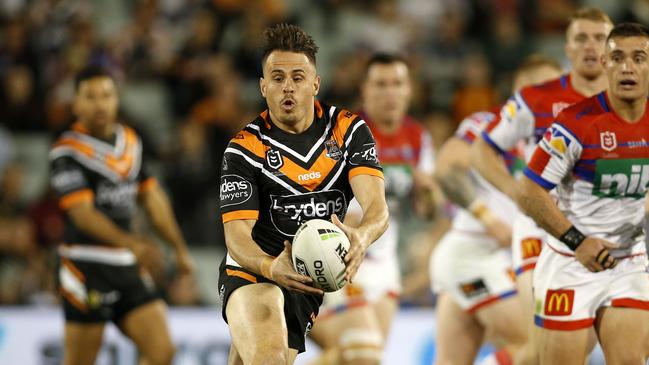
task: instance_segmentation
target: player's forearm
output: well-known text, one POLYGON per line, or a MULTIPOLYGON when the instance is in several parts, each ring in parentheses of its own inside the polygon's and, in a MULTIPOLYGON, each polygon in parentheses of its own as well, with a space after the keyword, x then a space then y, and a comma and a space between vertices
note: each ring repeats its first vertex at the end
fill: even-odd
POLYGON ((523 176, 520 186, 519 205, 523 211, 537 223, 540 227, 553 236, 559 238, 573 225, 571 223, 560 210, 546 190, 528 178, 523 176))
POLYGON ((509 196, 512 200, 516 201, 517 189, 517 182, 511 175, 507 169, 503 161, 496 150, 481 138, 477 138, 471 149, 471 166, 478 171, 480 175, 500 191, 509 196))
POLYGON ((90 208, 73 212, 68 212, 76 228, 85 234, 111 246, 130 248, 137 243, 136 239, 129 233, 118 226, 101 212, 93 208, 90 208))
POLYGON ((252 238, 252 229, 255 221, 243 220, 236 220, 224 223, 224 231, 226 244, 229 255, 242 267, 248 270, 263 276, 269 277, 269 264, 274 258, 264 252, 252 238))
POLYGON ((152 224, 160 236, 176 250, 176 252, 182 251, 187 249, 186 244, 176 220, 169 200, 166 194, 159 187, 147 194, 144 204, 149 214, 152 224))
POLYGON ((445 196, 454 203, 466 209, 473 203, 476 197, 474 187, 465 171, 461 169, 448 169, 436 173, 435 177, 439 184, 445 196))
POLYGON ((371 203, 363 213, 363 217, 358 228, 362 235, 367 238, 367 242, 371 243, 375 241, 384 233, 388 226, 388 221, 389 215, 386 203, 383 199, 377 199, 371 203))

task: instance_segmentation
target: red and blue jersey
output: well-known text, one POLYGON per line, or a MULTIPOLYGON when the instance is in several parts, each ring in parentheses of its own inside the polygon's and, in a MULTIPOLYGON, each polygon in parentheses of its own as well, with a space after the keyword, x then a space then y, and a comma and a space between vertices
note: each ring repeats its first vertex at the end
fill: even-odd
MULTIPOLYGON (((625 121, 612 110, 606 91, 564 110, 544 134, 532 156, 524 173, 529 178, 548 190, 556 188, 559 208, 576 227, 586 234, 602 238, 619 245, 619 249, 611 251, 614 256, 621 257, 644 249, 644 233, 642 227, 644 215, 644 199, 649 181, 649 110, 638 122, 630 123, 625 121)), ((564 245, 553 239, 556 245, 564 245)), ((561 249, 570 252, 566 246, 561 249)))

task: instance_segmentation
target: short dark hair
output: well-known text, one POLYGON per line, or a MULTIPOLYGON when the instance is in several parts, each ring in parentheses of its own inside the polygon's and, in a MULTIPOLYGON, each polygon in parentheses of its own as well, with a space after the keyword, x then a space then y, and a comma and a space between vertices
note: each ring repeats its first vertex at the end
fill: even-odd
POLYGON ((538 68, 546 66, 554 69, 560 72, 564 71, 563 70, 560 64, 556 60, 541 54, 536 53, 530 55, 524 59, 522 63, 518 67, 514 73, 514 78, 518 77, 521 73, 538 68))
POLYGON ((620 37, 626 38, 629 37, 644 37, 649 38, 649 28, 642 24, 629 22, 625 22, 617 25, 612 29, 608 36, 607 41, 613 38, 620 37))
POLYGON ((265 29, 263 33, 264 37, 264 43, 262 60, 262 64, 266 62, 267 57, 274 51, 278 50, 305 54, 314 65, 316 64, 316 54, 319 49, 314 40, 311 36, 299 27, 291 24, 284 23, 280 23, 265 29))
POLYGON ((378 64, 383 65, 387 65, 395 63, 404 63, 407 67, 408 64, 405 58, 398 54, 386 53, 380 52, 382 53, 376 53, 370 57, 366 64, 365 71, 366 76, 372 66, 378 64))
POLYGON ((81 83, 89 79, 100 77, 108 77, 114 81, 114 78, 110 71, 104 67, 100 65, 90 65, 78 72, 75 78, 75 90, 78 91, 81 83))

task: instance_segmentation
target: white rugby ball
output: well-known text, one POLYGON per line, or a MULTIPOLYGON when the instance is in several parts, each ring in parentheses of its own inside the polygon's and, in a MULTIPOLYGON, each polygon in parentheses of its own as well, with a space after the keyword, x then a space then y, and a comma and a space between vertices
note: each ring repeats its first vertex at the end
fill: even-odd
POLYGON ((350 243, 346 235, 335 225, 328 221, 320 219, 313 219, 302 224, 297 231, 292 242, 292 258, 294 267, 297 272, 312 278, 314 286, 326 292, 331 292, 339 290, 346 284, 345 273, 346 267, 344 258, 350 248, 350 243))

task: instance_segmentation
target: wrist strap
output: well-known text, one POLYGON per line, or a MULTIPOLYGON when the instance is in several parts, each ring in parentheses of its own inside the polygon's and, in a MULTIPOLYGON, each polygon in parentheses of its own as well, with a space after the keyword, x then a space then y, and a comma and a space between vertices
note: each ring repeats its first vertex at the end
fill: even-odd
POLYGON ((571 250, 575 251, 584 240, 587 237, 572 225, 566 232, 562 234, 559 240, 567 245, 571 250))

